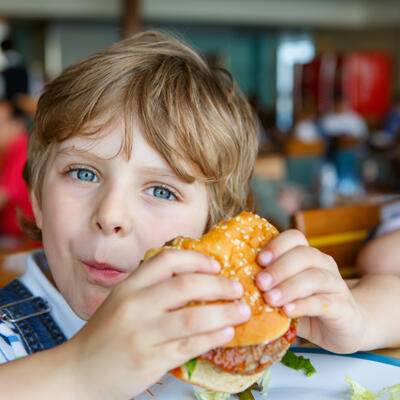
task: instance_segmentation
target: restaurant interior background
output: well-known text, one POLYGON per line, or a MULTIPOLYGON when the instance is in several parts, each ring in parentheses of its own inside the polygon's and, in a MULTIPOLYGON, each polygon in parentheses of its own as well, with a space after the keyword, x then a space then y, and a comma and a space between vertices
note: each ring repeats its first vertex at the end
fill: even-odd
POLYGON ((291 227, 293 214, 302 209, 327 207, 337 205, 393 201, 400 193, 400 135, 400 4, 398 0, 191 0, 0 0, 0 14, 5 18, 0 24, 0 35, 9 37, 8 48, 3 46, 3 52, 14 52, 28 72, 27 98, 24 104, 30 130, 35 103, 46 81, 51 80, 71 63, 140 30, 154 28, 174 32, 199 50, 211 64, 228 69, 243 92, 247 94, 259 118, 260 155, 257 161, 253 185, 258 212, 282 229, 291 227), (9 28, 3 35, 2 28, 9 28))

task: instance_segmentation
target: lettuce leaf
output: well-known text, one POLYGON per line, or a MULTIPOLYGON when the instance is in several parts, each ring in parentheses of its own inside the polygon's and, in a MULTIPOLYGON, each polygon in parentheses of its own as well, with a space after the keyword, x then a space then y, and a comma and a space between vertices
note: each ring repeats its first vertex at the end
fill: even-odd
POLYGON ((255 400, 253 395, 251 391, 252 390, 252 386, 244 391, 237 394, 239 400, 255 400))
POLYGON ((387 388, 388 391, 390 396, 390 400, 400 400, 400 384, 397 384, 387 388))
POLYGON ((267 395, 268 390, 271 379, 271 371, 268 367, 268 369, 266 369, 260 378, 257 382, 257 390, 259 390, 263 395, 267 395))
POLYGON ((304 370, 306 375, 306 376, 310 376, 317 372, 316 371, 316 370, 311 363, 310 359, 307 359, 302 356, 299 356, 292 352, 289 349, 281 360, 281 363, 290 368, 292 368, 296 370, 304 370))
POLYGON ((194 390, 194 393, 197 400, 230 400, 231 396, 229 393, 214 392, 195 386, 193 386, 194 390))
POLYGON ((389 400, 400 400, 400 384, 393 385, 393 386, 381 389, 378 393, 374 394, 376 393, 370 391, 356 381, 347 376, 345 382, 349 383, 351 387, 352 393, 350 400, 366 400, 383 399, 388 397, 384 395, 387 393, 389 394, 389 400))
POLYGON ((194 358, 188 361, 184 364, 186 368, 188 375, 189 380, 190 380, 193 373, 195 369, 197 362, 197 358, 194 358))

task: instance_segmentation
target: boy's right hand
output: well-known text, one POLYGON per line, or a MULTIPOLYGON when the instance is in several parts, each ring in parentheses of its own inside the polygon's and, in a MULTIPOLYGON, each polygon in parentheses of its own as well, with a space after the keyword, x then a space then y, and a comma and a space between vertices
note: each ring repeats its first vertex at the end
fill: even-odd
POLYGON ((181 365, 190 359, 230 341, 235 333, 232 326, 246 321, 250 316, 250 309, 245 303, 236 302, 181 308, 191 301, 234 300, 242 297, 243 289, 240 283, 230 279, 211 275, 219 272, 219 266, 216 261, 199 252, 167 249, 162 251, 155 256, 141 264, 129 277, 114 288, 108 297, 81 331, 67 343, 77 365, 75 381, 82 383, 77 388, 81 397, 86 399, 103 398, 128 399, 143 391, 169 370, 181 365))

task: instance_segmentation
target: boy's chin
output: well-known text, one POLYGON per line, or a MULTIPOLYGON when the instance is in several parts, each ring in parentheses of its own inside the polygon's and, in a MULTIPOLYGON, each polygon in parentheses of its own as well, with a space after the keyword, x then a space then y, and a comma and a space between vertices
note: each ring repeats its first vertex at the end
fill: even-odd
POLYGON ((79 304, 74 307, 74 311, 81 319, 85 320, 89 320, 92 316, 102 304, 108 296, 111 290, 111 289, 100 288, 103 290, 91 291, 90 295, 86 296, 81 304, 79 304))

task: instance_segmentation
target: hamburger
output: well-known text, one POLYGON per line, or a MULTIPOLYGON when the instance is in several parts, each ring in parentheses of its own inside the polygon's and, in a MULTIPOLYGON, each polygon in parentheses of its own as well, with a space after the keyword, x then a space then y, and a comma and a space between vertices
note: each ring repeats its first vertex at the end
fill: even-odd
MULTIPOLYGON (((178 237, 169 242, 162 248, 148 250, 144 259, 152 257, 164 248, 184 249, 198 251, 215 258, 221 265, 219 275, 237 280, 243 285, 244 291, 242 300, 250 306, 252 314, 248 321, 235 327, 235 334, 233 339, 223 346, 214 349, 169 372, 182 380, 213 392, 236 393, 244 391, 260 380, 269 366, 283 357, 291 343, 296 338, 296 330, 295 321, 291 321, 280 308, 271 307, 265 303, 261 294, 255 283, 255 275, 263 269, 256 262, 257 255, 260 251, 278 232, 276 228, 263 218, 249 212, 243 212, 227 221, 222 221, 218 223, 207 233, 198 239, 178 237)), ((194 303, 186 306, 195 306, 199 303, 194 303)), ((214 303, 221 303, 226 302, 222 300, 214 303)))

